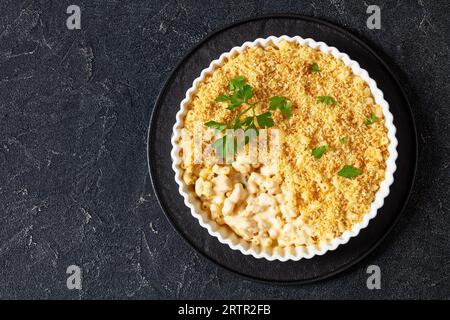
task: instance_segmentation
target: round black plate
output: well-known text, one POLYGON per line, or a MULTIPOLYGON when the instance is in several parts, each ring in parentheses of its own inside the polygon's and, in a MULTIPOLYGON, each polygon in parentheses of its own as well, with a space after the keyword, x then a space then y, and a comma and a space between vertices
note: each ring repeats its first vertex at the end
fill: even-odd
POLYGON ((355 264, 370 253, 381 241, 392 228, 406 203, 414 180, 417 156, 417 143, 415 127, 410 108, 404 93, 388 66, 376 53, 360 40, 342 28, 314 18, 289 15, 280 15, 257 18, 236 23, 210 35, 187 54, 169 77, 156 102, 150 123, 148 142, 149 169, 155 193, 164 212, 177 231, 197 250, 222 267, 252 279, 282 283, 305 283, 319 280, 336 274, 355 264), (394 123, 397 129, 398 151, 397 169, 390 194, 376 217, 358 236, 336 250, 308 260, 281 262, 273 262, 244 255, 222 244, 207 232, 190 213, 178 191, 171 165, 170 157, 172 128, 175 122, 175 115, 185 94, 201 71, 222 53, 247 41, 252 41, 260 37, 288 35, 292 36, 299 35, 304 38, 310 37, 317 41, 322 41, 346 53, 368 71, 383 92, 394 117, 394 123))

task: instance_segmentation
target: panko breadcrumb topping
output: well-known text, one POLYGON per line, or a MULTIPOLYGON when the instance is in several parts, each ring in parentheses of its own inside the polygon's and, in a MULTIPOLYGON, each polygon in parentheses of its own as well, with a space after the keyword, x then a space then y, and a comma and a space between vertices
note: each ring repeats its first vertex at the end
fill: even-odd
MULTIPOLYGON (((264 247, 281 247, 309 245, 331 240, 361 221, 364 214, 368 213, 385 175, 389 141, 381 107, 375 103, 369 86, 340 60, 318 50, 292 42, 285 41, 265 47, 252 47, 228 59, 210 75, 197 85, 197 89, 190 102, 184 121, 184 128, 194 132, 195 123, 205 123, 212 120, 227 123, 246 107, 242 106, 228 111, 226 102, 220 102, 215 99, 224 93, 230 80, 241 75, 253 89, 252 101, 258 101, 254 109, 259 114, 267 111, 270 98, 276 96, 286 97, 292 104, 292 116, 286 118, 279 112, 273 112, 274 128, 281 131, 281 152, 279 161, 274 165, 247 165, 238 158, 233 164, 183 164, 183 181, 192 187, 204 209, 218 224, 228 227, 245 240, 264 247)), ((186 154, 192 146, 184 144, 181 149, 186 154)))

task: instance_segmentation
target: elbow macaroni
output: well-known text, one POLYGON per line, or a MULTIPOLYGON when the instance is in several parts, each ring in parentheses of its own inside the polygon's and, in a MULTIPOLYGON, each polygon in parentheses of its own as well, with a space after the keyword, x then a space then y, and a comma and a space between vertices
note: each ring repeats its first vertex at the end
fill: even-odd
POLYGON ((230 165, 222 165, 215 164, 211 167, 203 168, 195 182, 190 178, 188 183, 194 185, 195 194, 202 200, 203 208, 208 211, 213 219, 221 225, 226 225, 242 238, 257 245, 265 246, 282 245, 280 246, 302 245, 314 242, 306 236, 311 232, 302 224, 285 223, 288 221, 295 221, 295 211, 289 200, 292 196, 285 187, 283 192, 281 186, 282 180, 274 165, 252 166, 244 162, 244 158, 239 158, 230 165), (212 173, 210 181, 204 179, 212 173), (247 181, 244 177, 250 172, 247 181))

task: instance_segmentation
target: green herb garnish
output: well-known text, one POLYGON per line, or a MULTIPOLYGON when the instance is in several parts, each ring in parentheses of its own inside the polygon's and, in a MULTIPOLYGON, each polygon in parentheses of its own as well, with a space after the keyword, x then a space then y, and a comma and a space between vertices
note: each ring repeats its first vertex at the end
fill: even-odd
POLYGON ((248 100, 253 97, 253 89, 250 85, 246 84, 245 78, 241 76, 237 76, 229 82, 227 88, 231 91, 231 95, 223 94, 214 99, 219 102, 230 102, 227 108, 230 110, 233 110, 240 106, 244 103, 248 103, 248 100))
POLYGON ((347 137, 343 136, 345 137, 341 137, 340 139, 340 143, 342 144, 346 144, 347 142, 347 137))
POLYGON ((369 119, 366 119, 364 123, 367 125, 369 125, 373 124, 377 121, 377 117, 371 112, 370 117, 369 119))
POLYGON ((214 121, 210 121, 205 123, 205 125, 208 127, 219 130, 220 131, 224 131, 222 130, 226 129, 227 125, 223 123, 221 123, 214 121))
POLYGON ((229 82, 227 88, 231 91, 239 90, 243 88, 244 87, 246 83, 246 79, 242 76, 237 76, 229 82))
POLYGON ((312 73, 316 73, 320 72, 319 65, 318 67, 317 63, 313 63, 310 67, 310 72, 312 73))
POLYGON ((333 105, 337 104, 337 101, 330 96, 318 96, 317 99, 317 103, 319 103, 323 102, 328 105, 334 104, 333 105))
POLYGON ((344 166, 338 173, 338 175, 349 179, 353 179, 354 178, 362 173, 362 170, 361 170, 349 165, 344 165, 344 166))
POLYGON ((220 102, 225 102, 231 99, 231 97, 227 95, 221 95, 219 96, 214 100, 220 102))
POLYGON ((274 125, 274 121, 273 121, 271 112, 266 112, 262 114, 257 116, 256 117, 257 121, 260 128, 272 127, 274 125))
POLYGON ((312 150, 312 155, 318 159, 320 159, 323 155, 325 152, 329 150, 329 146, 328 145, 325 145, 317 147, 312 150))
POLYGON ((285 98, 286 97, 279 96, 275 96, 271 98, 270 97, 269 110, 280 110, 283 114, 285 116, 289 119, 292 115, 292 103, 285 98))
MULTIPOLYGON (((257 102, 250 103, 249 101, 253 96, 253 87, 248 84, 243 76, 237 76, 228 83, 227 87, 230 93, 218 96, 215 100, 219 102, 230 102, 226 109, 234 110, 238 107, 245 105, 247 107, 228 123, 222 123, 214 121, 209 121, 204 124, 208 127, 213 128, 221 132, 227 129, 243 129, 246 134, 253 129, 257 136, 259 133, 258 128, 265 128, 272 127, 274 124, 271 111, 279 109, 285 117, 291 118, 292 114, 292 103, 284 97, 278 96, 270 98, 269 111, 257 115, 255 112, 255 106, 257 102), (247 115, 250 111, 252 115, 247 115), (246 117, 242 119, 243 115, 246 117)), ((234 136, 234 142, 228 141, 227 134, 213 142, 213 146, 220 156, 226 155, 231 152, 236 154, 237 150, 237 140, 234 136)), ((249 144, 250 138, 247 134, 245 137, 245 144, 249 144)))

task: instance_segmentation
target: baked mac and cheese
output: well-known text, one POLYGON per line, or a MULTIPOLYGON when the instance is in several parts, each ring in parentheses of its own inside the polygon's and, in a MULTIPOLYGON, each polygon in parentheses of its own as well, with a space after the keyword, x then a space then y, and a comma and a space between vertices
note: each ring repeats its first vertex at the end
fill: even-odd
MULTIPOLYGON (((247 147, 236 151, 235 160, 230 163, 219 163, 212 161, 194 162, 193 140, 187 139, 179 142, 185 161, 182 165, 182 177, 185 184, 192 187, 204 211, 216 222, 231 229, 235 234, 249 242, 265 247, 305 246, 331 240, 361 221, 362 216, 367 213, 385 176, 389 141, 381 107, 376 104, 368 85, 341 61, 328 54, 296 43, 285 41, 275 45, 249 48, 230 58, 198 84, 197 89, 190 102, 184 121, 184 129, 188 132, 193 132, 197 123, 209 123, 217 129, 224 130, 224 124, 247 121, 239 115, 247 109, 255 113, 255 126, 259 123, 259 129, 276 130, 280 132, 279 156, 263 163, 248 162, 247 147), (232 104, 239 96, 226 95, 238 86, 242 89, 241 95, 247 104, 232 104), (269 102, 278 103, 280 112, 271 107, 271 115, 267 114, 269 102), (229 82, 234 79, 238 79, 237 85, 229 82), (264 119, 256 116, 265 114, 264 119)), ((203 126, 204 136, 203 147, 218 138, 213 129, 203 126)), ((246 124, 253 125, 250 119, 246 124)))

